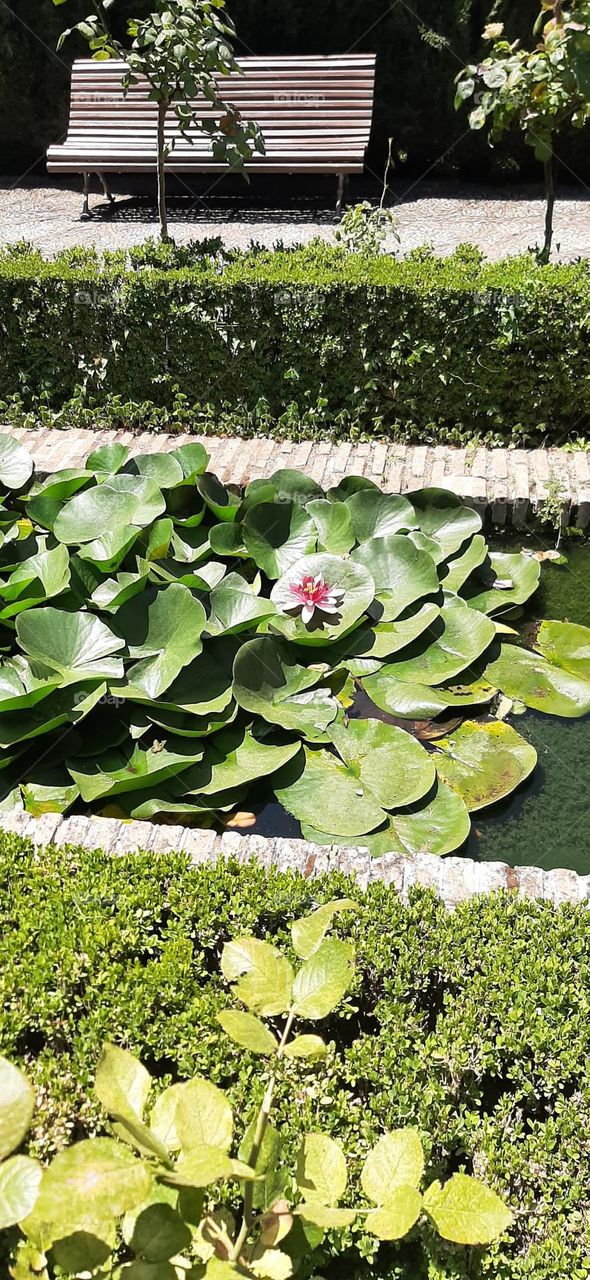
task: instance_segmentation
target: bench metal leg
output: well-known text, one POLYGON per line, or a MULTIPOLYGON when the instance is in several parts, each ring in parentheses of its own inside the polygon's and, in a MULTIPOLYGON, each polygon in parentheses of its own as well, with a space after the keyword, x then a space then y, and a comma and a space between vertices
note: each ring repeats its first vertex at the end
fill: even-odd
POLYGON ((342 207, 344 203, 344 192, 346 192, 348 188, 348 173, 338 173, 338 180, 337 205, 337 211, 338 219, 342 211, 342 207))
POLYGON ((105 196, 111 204, 114 203, 114 197, 110 190, 108 182, 103 172, 98 174, 105 196))
POLYGON ((80 220, 89 220, 91 216, 89 209, 89 173, 84 171, 83 178, 83 208, 80 216, 80 220))

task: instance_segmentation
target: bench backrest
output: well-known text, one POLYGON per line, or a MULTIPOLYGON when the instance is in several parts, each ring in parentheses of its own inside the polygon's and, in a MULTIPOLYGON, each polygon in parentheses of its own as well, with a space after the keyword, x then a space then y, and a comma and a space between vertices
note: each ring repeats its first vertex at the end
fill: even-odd
MULTIPOLYGON (((298 153, 332 150, 362 157, 368 144, 372 117, 375 71, 375 55, 352 54, 339 56, 249 57, 237 59, 242 73, 219 77, 220 90, 224 98, 235 105, 244 119, 257 120, 264 136, 267 152, 292 150, 298 153)), ((147 83, 134 84, 124 95, 122 83, 126 65, 118 60, 100 61, 81 59, 74 63, 72 73, 71 108, 68 142, 112 141, 115 145, 151 143, 155 133, 157 104, 149 101, 147 83)), ((178 125, 171 111, 167 131, 171 137, 179 134, 178 125)), ((195 138, 195 148, 208 150, 211 144, 203 135, 195 138)), ((210 105, 203 101, 199 106, 201 116, 215 118, 210 105)))

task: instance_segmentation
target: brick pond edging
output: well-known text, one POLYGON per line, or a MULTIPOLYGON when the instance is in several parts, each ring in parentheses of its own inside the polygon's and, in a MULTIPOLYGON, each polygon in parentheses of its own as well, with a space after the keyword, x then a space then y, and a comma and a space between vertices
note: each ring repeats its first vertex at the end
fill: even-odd
POLYGON ((474 861, 457 857, 441 858, 428 854, 406 856, 392 853, 374 860, 364 849, 333 846, 322 848, 302 840, 266 837, 228 832, 221 835, 209 830, 191 829, 176 825, 158 825, 143 821, 77 816, 66 818, 56 814, 46 814, 38 819, 24 813, 0 814, 0 829, 31 841, 36 845, 72 845, 101 850, 108 856, 123 856, 145 850, 157 854, 175 851, 184 853, 194 865, 214 863, 221 858, 233 858, 244 864, 256 859, 264 868, 302 874, 307 879, 335 871, 354 877, 363 889, 371 882, 380 881, 406 898, 413 885, 433 889, 449 909, 472 897, 502 889, 512 891, 525 899, 545 899, 557 905, 569 903, 590 905, 590 875, 584 877, 565 869, 547 871, 534 867, 511 868, 502 863, 474 861))
POLYGON ((156 451, 164 452, 185 443, 201 441, 211 455, 211 468, 227 482, 241 483, 285 467, 300 469, 325 487, 338 483, 346 474, 364 474, 388 491, 403 492, 432 485, 452 489, 496 524, 522 526, 546 495, 549 480, 558 481, 563 495, 565 523, 585 529, 590 525, 590 453, 583 451, 465 448, 372 442, 358 443, 319 441, 292 442, 260 437, 250 439, 149 432, 5 428, 32 453, 41 472, 83 465, 90 451, 113 441, 128 445, 132 453, 156 451))

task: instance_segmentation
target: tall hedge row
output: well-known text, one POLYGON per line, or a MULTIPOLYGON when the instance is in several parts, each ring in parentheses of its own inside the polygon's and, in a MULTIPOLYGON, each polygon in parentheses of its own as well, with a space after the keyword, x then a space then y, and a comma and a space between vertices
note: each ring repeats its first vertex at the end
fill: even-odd
POLYGON ((521 902, 508 895, 473 900, 449 914, 432 895, 417 891, 409 907, 383 886, 373 885, 366 894, 340 876, 311 883, 298 877, 231 865, 192 869, 181 855, 106 858, 99 852, 40 850, 0 834, 0 1051, 24 1065, 38 1090, 32 1149, 43 1156, 104 1126, 91 1086, 101 1044, 107 1036, 140 1055, 161 1085, 202 1072, 230 1091, 237 1115, 247 1119, 261 1093, 260 1060, 228 1044, 217 1028, 216 1012, 227 1003, 227 989, 218 971, 223 942, 246 931, 290 946, 289 921, 334 896, 352 896, 358 901, 359 917, 344 916, 337 929, 355 943, 358 969, 354 987, 324 1030, 331 1047, 327 1064, 296 1067, 280 1094, 277 1121, 295 1146, 302 1131, 320 1128, 340 1140, 351 1157, 353 1180, 368 1148, 384 1129, 417 1124, 427 1153, 429 1180, 461 1170, 478 1174, 507 1196, 516 1214, 511 1233, 489 1252, 446 1245, 423 1233, 404 1245, 382 1247, 373 1265, 352 1248, 338 1261, 317 1259, 313 1274, 340 1280, 588 1280, 590 1269, 588 1222, 590 1174, 590 914, 585 908, 521 902))
MULTIPOLYGON (((511 36, 529 36, 538 8, 537 0, 452 0, 402 0, 389 6, 363 0, 321 0, 313 5, 304 0, 229 0, 229 8, 237 22, 242 53, 341 53, 349 50, 378 51, 375 127, 369 162, 371 170, 381 174, 386 138, 393 134, 398 147, 408 155, 408 172, 413 174, 434 168, 433 173, 480 172, 515 172, 525 152, 515 141, 495 160, 482 135, 468 134, 465 113, 457 115, 453 108, 453 78, 462 65, 482 51, 481 33, 486 20, 504 20, 511 36)), ((20 174, 34 164, 41 173, 46 146, 60 137, 66 126, 70 60, 84 52, 83 42, 76 37, 57 56, 55 48, 59 33, 72 19, 87 16, 88 0, 71 0, 65 9, 46 0, 8 0, 0 6, 0 171, 20 174)), ((584 176, 589 172, 584 140, 574 136, 563 148, 563 158, 584 176)), ((123 34, 126 16, 139 16, 149 10, 150 0, 119 0, 117 6, 119 34, 123 34)))
POLYGON ((181 427, 273 431, 287 435, 341 434, 353 438, 363 433, 409 439, 459 441, 475 435, 524 443, 582 437, 590 420, 590 271, 587 263, 539 268, 529 256, 486 266, 472 249, 441 260, 423 252, 402 260, 349 255, 323 244, 298 250, 190 257, 187 251, 172 252, 171 269, 144 264, 132 270, 123 255, 112 255, 105 264, 80 250, 48 263, 35 253, 9 253, 0 258, 0 399, 3 416, 10 418, 7 402, 16 397, 20 410, 55 410, 60 425, 110 420, 132 424, 141 405, 139 421, 181 427))

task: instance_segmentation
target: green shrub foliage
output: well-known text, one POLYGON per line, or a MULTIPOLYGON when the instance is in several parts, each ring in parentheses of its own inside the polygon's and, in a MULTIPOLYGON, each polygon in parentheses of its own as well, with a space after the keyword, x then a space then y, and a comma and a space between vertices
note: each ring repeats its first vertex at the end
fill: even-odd
POLYGON ((404 1242, 376 1246, 366 1232, 328 1234, 314 1262, 313 1275, 382 1280, 560 1280, 567 1274, 587 1280, 589 1269, 585 1201, 590 1172, 586 1135, 590 1124, 587 1063, 590 1046, 590 920, 587 909, 518 901, 505 895, 473 900, 449 914, 433 896, 419 891, 407 907, 380 883, 363 892, 341 876, 315 881, 233 864, 191 869, 182 855, 136 855, 111 859, 96 851, 32 850, 23 840, 0 836, 0 1042, 4 1055, 25 1069, 37 1095, 28 1154, 44 1161, 73 1142, 110 1132, 94 1090, 95 1069, 105 1038, 127 1048, 146 1065, 154 1081, 152 1099, 176 1082, 203 1075, 226 1092, 240 1128, 264 1096, 265 1082, 260 1058, 220 1037, 218 1016, 232 1003, 219 966, 225 944, 247 934, 279 947, 297 968, 292 923, 337 897, 352 898, 358 910, 337 916, 331 934, 355 947, 356 977, 348 994, 323 1025, 302 1020, 298 1034, 323 1036, 328 1054, 316 1062, 287 1061, 277 1087, 273 1124, 283 1136, 285 1165, 293 1170, 304 1133, 322 1131, 348 1153, 351 1188, 358 1188, 363 1162, 384 1131, 417 1128, 426 1154, 425 1185, 466 1171, 503 1194, 516 1212, 512 1228, 487 1254, 477 1249, 457 1250, 423 1228, 404 1242))
POLYGON ((112 1265, 117 1244, 125 1245, 136 1258, 116 1271, 118 1280, 131 1280, 154 1263, 163 1280, 231 1280, 239 1276, 256 1280, 284 1280, 306 1269, 306 1259, 318 1251, 326 1232, 359 1227, 378 1241, 398 1241, 426 1221, 446 1240, 462 1245, 486 1245, 499 1238, 513 1223, 512 1211, 489 1186, 464 1173, 456 1173, 445 1183, 435 1180, 421 1193, 425 1162, 419 1131, 411 1126, 383 1134, 365 1159, 359 1178, 364 1198, 348 1208, 340 1203, 352 1196, 345 1153, 339 1143, 322 1131, 304 1134, 293 1173, 284 1165, 281 1134, 273 1125, 275 1094, 286 1065, 294 1062, 301 1069, 327 1057, 327 1044, 318 1034, 296 1034, 302 1018, 315 1026, 336 1011, 354 976, 354 946, 328 934, 338 914, 357 910, 351 899, 335 899, 292 923, 292 947, 297 963, 277 947, 248 934, 225 943, 220 968, 241 1008, 223 1008, 217 1019, 232 1042, 259 1059, 266 1085, 260 1106, 238 1124, 226 1092, 201 1075, 171 1085, 154 1099, 152 1077, 142 1062, 128 1051, 107 1041, 96 1069, 95 1094, 109 1116, 115 1138, 82 1140, 59 1153, 45 1169, 29 1157, 12 1154, 28 1130, 33 1092, 24 1074, 8 1060, 0 1057, 0 1230, 17 1225, 21 1231, 16 1270, 34 1280, 45 1262, 51 1274, 78 1276, 112 1265), (218 1201, 225 1183, 236 1212, 218 1201), (31 1250, 38 1252, 38 1265, 32 1265, 31 1250))
POLYGON ((344 249, 317 243, 300 249, 224 254, 215 241, 193 248, 158 250, 150 244, 128 256, 115 252, 102 261, 92 251, 72 250, 49 262, 21 245, 0 257, 0 402, 5 418, 22 422, 30 410, 34 419, 64 425, 121 425, 270 432, 295 436, 340 435, 456 442, 475 436, 515 443, 563 442, 587 433, 590 413, 588 335, 590 280, 587 263, 538 267, 531 255, 491 265, 467 245, 446 260, 419 250, 403 260, 346 253, 344 249))
POLYGON ((286 469, 240 488, 223 485, 207 468, 207 453, 200 442, 130 458, 127 448, 113 443, 90 454, 85 467, 58 471, 36 481, 30 455, 9 436, 0 436, 0 482, 8 492, 1 511, 0 612, 5 655, 0 663, 0 745, 2 749, 2 806, 37 813, 85 809, 142 819, 175 814, 208 827, 237 822, 246 805, 278 799, 311 841, 366 845, 375 856, 394 851, 449 853, 465 843, 472 813, 505 798, 533 771, 537 753, 506 720, 515 699, 536 710, 572 719, 590 712, 590 629, 567 622, 542 621, 528 649, 502 618, 534 594, 542 568, 525 553, 488 552, 479 515, 451 492, 429 488, 404 496, 384 493, 368 479, 349 476, 326 494, 308 475, 286 469), (426 747, 411 728, 441 715, 426 747))

